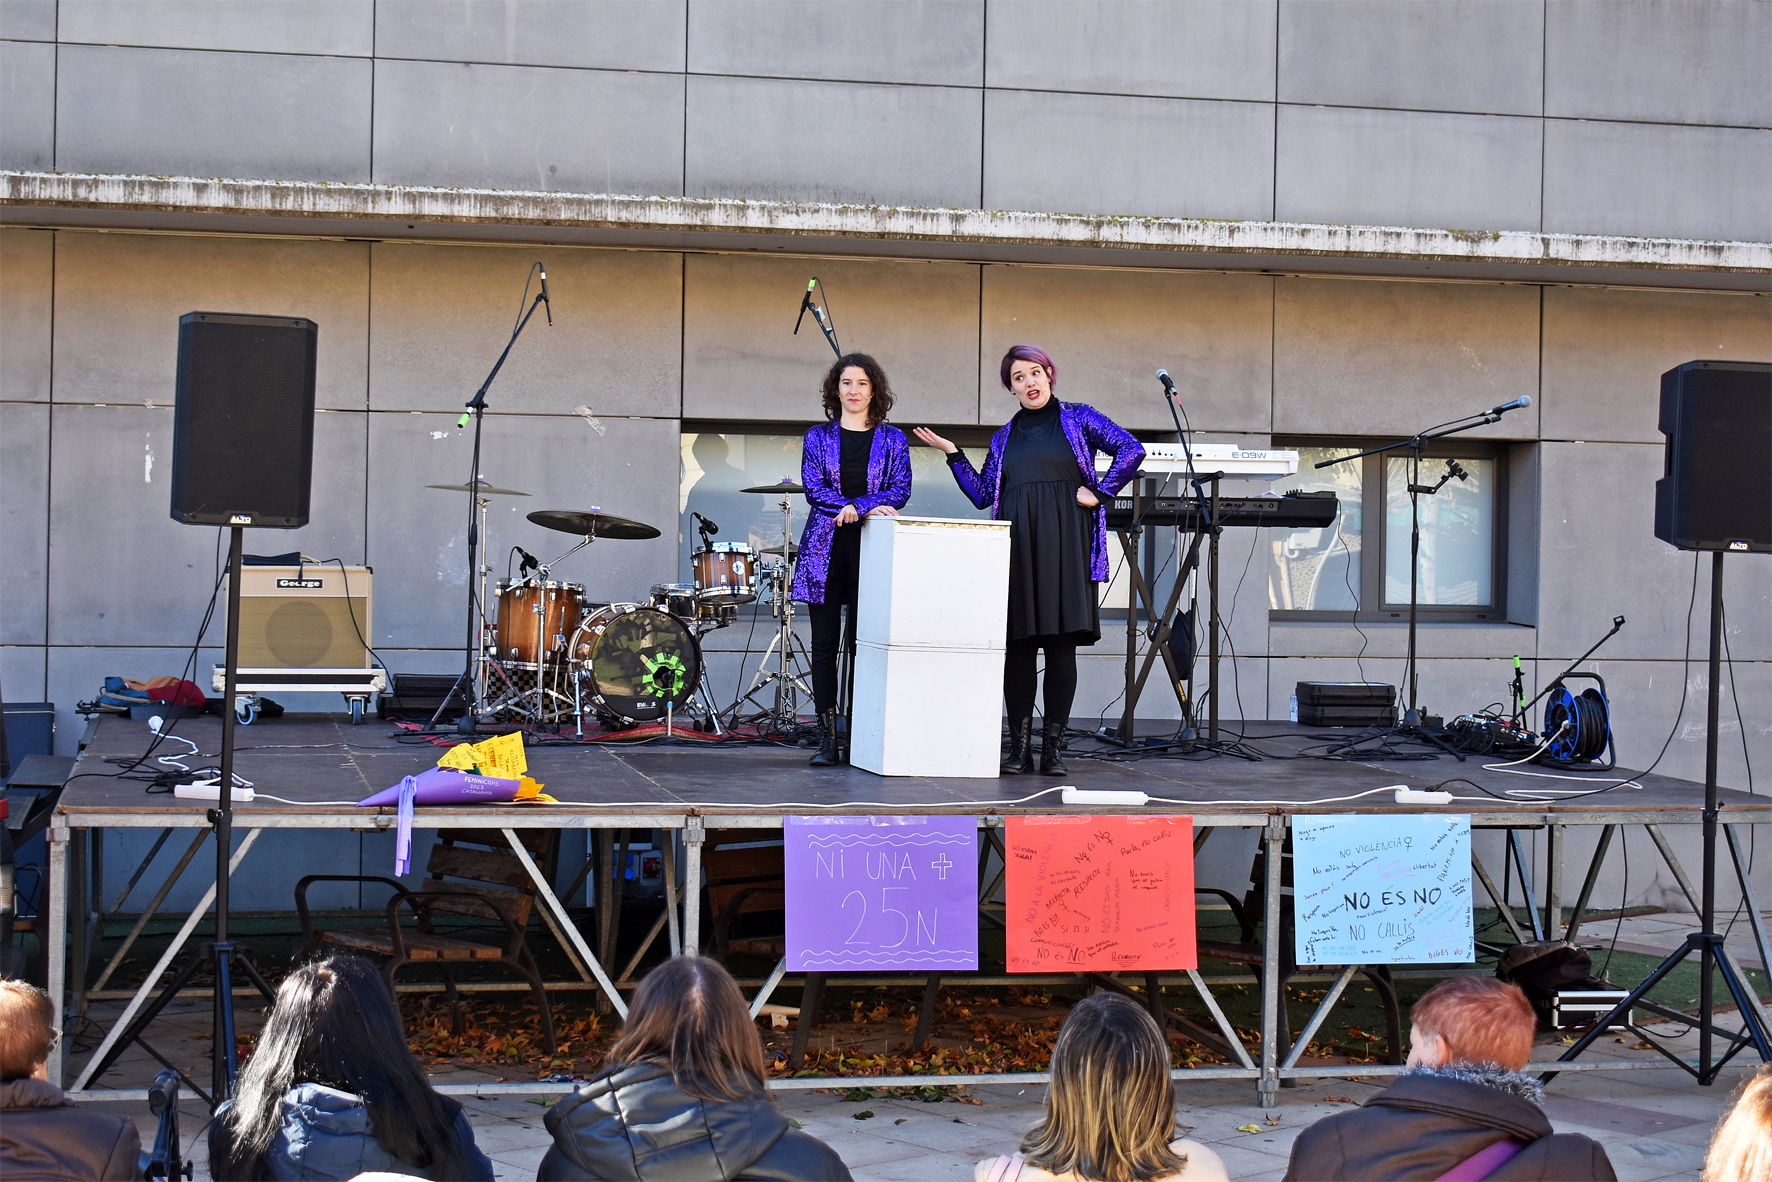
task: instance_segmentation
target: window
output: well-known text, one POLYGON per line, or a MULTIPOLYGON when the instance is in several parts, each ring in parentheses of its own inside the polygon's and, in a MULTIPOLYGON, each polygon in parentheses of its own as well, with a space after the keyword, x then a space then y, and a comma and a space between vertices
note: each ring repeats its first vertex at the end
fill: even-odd
MULTIPOLYGON (((1374 444, 1364 441, 1276 440, 1274 445, 1300 451, 1299 474, 1274 483, 1275 490, 1332 491, 1341 499, 1336 522, 1322 529, 1271 530, 1270 605, 1275 618, 1318 619, 1407 619, 1410 595, 1411 459, 1401 450, 1318 469, 1318 462, 1349 457, 1374 444)), ((1429 448, 1421 461, 1417 482, 1423 489, 1439 485, 1438 492, 1419 494, 1420 531, 1417 600, 1422 619, 1441 620, 1503 620, 1506 449, 1486 442, 1449 439, 1429 448)))

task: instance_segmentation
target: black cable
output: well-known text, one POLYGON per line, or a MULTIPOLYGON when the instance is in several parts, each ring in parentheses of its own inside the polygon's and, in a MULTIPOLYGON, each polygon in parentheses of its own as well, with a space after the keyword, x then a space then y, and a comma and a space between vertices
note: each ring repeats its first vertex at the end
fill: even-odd
POLYGON ((354 631, 359 641, 376 662, 392 676, 392 671, 364 635, 356 616, 351 600, 348 571, 342 559, 335 558, 319 561, 319 565, 333 564, 338 566, 343 580, 347 610, 352 622, 354 631))
POLYGON ((1629 866, 1627 828, 1621 824, 1618 828, 1621 845, 1621 857, 1623 864, 1623 881, 1619 905, 1619 912, 1616 918, 1614 935, 1607 951, 1606 959, 1598 975, 1603 980, 1609 981, 1609 969, 1613 953, 1621 935, 1623 918, 1628 907, 1628 870, 1629 866))

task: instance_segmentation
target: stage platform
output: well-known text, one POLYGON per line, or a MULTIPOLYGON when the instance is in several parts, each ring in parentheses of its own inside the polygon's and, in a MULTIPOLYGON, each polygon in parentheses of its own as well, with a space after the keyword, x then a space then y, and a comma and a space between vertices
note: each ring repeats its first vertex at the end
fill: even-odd
MULTIPOLYGON (((780 828, 784 815, 895 813, 977 816, 984 840, 1001 852, 1000 829, 1010 815, 1164 813, 1194 816, 1197 848, 1214 828, 1253 828, 1270 848, 1285 842, 1292 818, 1311 814, 1468 813, 1475 828, 1508 829, 1514 860, 1526 866, 1518 831, 1544 830, 1532 904, 1544 916, 1523 930, 1509 909, 1500 913, 1516 939, 1557 938, 1576 929, 1617 826, 1644 826, 1696 910, 1696 895, 1661 827, 1699 824, 1704 788, 1696 783, 1620 770, 1594 774, 1499 768, 1500 756, 1456 758, 1411 742, 1400 749, 1411 758, 1325 757, 1325 751, 1362 733, 1253 722, 1221 724, 1221 740, 1237 740, 1240 754, 1123 752, 1091 737, 1074 740, 1064 777, 885 778, 851 768, 810 769, 807 749, 691 736, 643 741, 536 736, 526 752, 530 772, 559 803, 420 807, 416 826, 504 829, 535 882, 541 915, 577 963, 588 987, 599 988, 624 1015, 625 999, 560 901, 514 834, 527 828, 660 829, 673 833, 664 845, 666 906, 655 936, 668 920, 670 949, 702 947, 701 842, 710 828, 780 828), (1567 829, 1598 825, 1601 834, 1565 930, 1563 864, 1567 829), (1143 792, 1153 800, 1143 807, 1064 806, 1060 786, 1143 792), (1397 804, 1393 787, 1450 790, 1455 798, 1445 805, 1397 804)), ((387 830, 396 822, 394 807, 363 809, 355 803, 435 764, 447 745, 375 720, 356 726, 343 717, 290 715, 237 729, 236 768, 261 797, 235 806, 236 866, 263 832, 275 829, 387 830)), ((149 793, 142 782, 119 777, 111 758, 140 757, 153 738, 146 723, 105 716, 91 735, 62 797, 51 830, 49 931, 68 930, 70 848, 81 831, 109 828, 207 829, 211 803, 149 793)), ((1262 1038, 1244 1065, 1189 1074, 1255 1080, 1263 1105, 1275 1104, 1280 1081, 1334 1071, 1295 1065, 1299 1050, 1358 966, 1327 966, 1339 980, 1289 1059, 1283 1059, 1281 858, 1268 858, 1261 942, 1262 1038)), ((1726 826, 1772 822, 1772 801, 1745 792, 1721 792, 1726 826)), ((203 754, 183 760, 193 767, 212 765, 220 748, 219 719, 181 719, 175 731, 199 744, 203 754)), ((66 941, 50 941, 48 976, 59 1014, 69 980, 66 941)), ((208 908, 206 897, 147 980, 155 982, 208 908)), ((1506 895, 1473 852, 1473 874, 1497 905, 1506 895)), ((112 1030, 107 1047, 147 996, 145 984, 112 1030)), ((784 962, 761 990, 759 1003, 782 978, 784 962)), ((184 744, 162 742, 155 756, 182 752, 184 744)), ((996 1077, 941 1077, 943 1082, 984 1082, 996 1077)), ((1192 983, 1216 1010, 1196 971, 1192 983)))

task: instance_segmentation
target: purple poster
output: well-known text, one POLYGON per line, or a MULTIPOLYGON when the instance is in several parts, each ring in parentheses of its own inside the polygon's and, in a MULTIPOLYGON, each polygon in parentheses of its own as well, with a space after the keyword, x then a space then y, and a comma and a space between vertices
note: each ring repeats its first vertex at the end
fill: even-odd
POLYGON ((785 817, 787 971, 849 972, 875 970, 947 972, 978 969, 976 817, 965 816, 803 817, 785 817))

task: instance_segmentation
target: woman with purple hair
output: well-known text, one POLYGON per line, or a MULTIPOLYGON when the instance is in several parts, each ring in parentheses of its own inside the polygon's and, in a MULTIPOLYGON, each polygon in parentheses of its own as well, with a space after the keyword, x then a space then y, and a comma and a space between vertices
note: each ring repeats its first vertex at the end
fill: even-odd
POLYGON ((853 645, 862 517, 895 515, 909 499, 912 478, 908 442, 903 432, 883 421, 895 401, 884 371, 871 356, 853 352, 837 358, 822 382, 823 409, 827 421, 808 429, 803 443, 802 480, 811 511, 801 539, 792 597, 809 605, 813 691, 820 729, 820 745, 809 765, 830 766, 841 762, 837 738, 838 652, 853 645), (842 608, 851 612, 847 629, 842 626, 842 608))
POLYGON ((1017 413, 993 435, 982 475, 954 443, 923 427, 914 432, 922 442, 945 453, 959 487, 975 505, 1012 524, 1004 685, 1010 729, 1010 748, 1001 770, 1009 774, 1033 773, 1032 722, 1039 652, 1045 651, 1044 725, 1039 772, 1050 775, 1066 774, 1061 752, 1077 683, 1076 649, 1100 640, 1097 585, 1109 578, 1104 503, 1130 480, 1146 454, 1135 438, 1089 405, 1055 399, 1056 367, 1044 350, 1032 345, 1014 345, 1002 359, 999 378, 1021 405, 1017 413), (1109 470, 1098 478, 1094 465, 1097 451, 1113 456, 1109 470))

